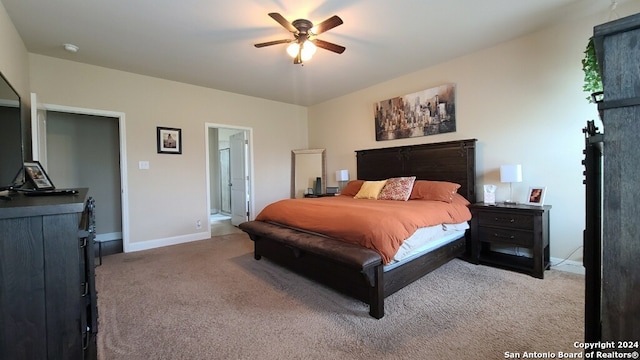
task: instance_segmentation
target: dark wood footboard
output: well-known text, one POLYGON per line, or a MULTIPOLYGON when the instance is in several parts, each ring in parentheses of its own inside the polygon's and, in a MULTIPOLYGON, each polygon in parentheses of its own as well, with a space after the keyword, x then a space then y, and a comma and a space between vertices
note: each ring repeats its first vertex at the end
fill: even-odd
POLYGON ((384 316, 384 299, 452 259, 462 255, 465 250, 465 241, 464 237, 400 266, 385 272, 380 255, 372 250, 323 236, 311 234, 274 224, 258 221, 250 221, 238 225, 242 230, 248 233, 254 244, 254 256, 258 261, 263 256, 293 271, 330 287, 344 294, 364 302, 370 306, 369 314, 378 320, 384 316))

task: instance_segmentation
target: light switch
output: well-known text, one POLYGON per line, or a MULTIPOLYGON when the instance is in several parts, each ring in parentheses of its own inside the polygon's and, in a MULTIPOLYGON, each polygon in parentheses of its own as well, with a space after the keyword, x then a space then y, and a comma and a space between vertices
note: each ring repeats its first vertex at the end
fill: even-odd
POLYGON ((139 161, 139 169, 144 170, 148 170, 149 168, 149 161, 139 161))

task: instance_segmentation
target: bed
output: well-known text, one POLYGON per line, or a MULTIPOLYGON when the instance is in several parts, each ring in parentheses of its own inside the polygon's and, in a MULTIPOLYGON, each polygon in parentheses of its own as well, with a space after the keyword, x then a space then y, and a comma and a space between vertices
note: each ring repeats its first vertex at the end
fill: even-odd
MULTIPOLYGON (((262 212, 254 220, 242 223, 238 226, 249 235, 254 244, 254 258, 259 261, 262 256, 291 270, 368 304, 370 316, 379 319, 384 316, 384 299, 399 290, 456 257, 468 257, 470 249, 464 228, 456 228, 456 232, 443 241, 432 244, 429 251, 416 254, 409 254, 408 258, 396 263, 385 254, 346 238, 333 237, 311 229, 304 229, 267 219, 261 222, 262 212)), ((460 184, 456 194, 472 204, 475 200, 475 139, 464 140, 356 151, 358 179, 371 182, 385 179, 416 176, 416 184, 421 180, 460 184)), ((330 198, 298 199, 319 205, 339 200, 330 198)), ((347 195, 341 200, 346 201, 347 195)))

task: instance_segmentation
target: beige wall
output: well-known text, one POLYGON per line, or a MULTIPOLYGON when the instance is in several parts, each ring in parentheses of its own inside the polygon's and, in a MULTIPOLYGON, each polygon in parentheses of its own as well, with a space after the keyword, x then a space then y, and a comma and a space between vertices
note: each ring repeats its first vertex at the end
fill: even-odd
POLYGON ((22 134, 23 144, 23 152, 26 158, 31 158, 30 126, 29 122, 30 120, 29 75, 28 54, 25 46, 7 13, 2 3, 0 3, 0 71, 21 97, 22 134))
MULTIPOLYGON (((309 108, 309 147, 327 147, 327 172, 331 174, 340 169, 349 169, 351 179, 355 178, 356 166, 354 150, 472 138, 477 138, 477 191, 482 199, 482 184, 498 184, 497 201, 505 201, 509 195, 509 185, 500 183, 499 168, 500 164, 521 163, 523 167, 523 182, 513 186, 514 198, 523 201, 529 186, 547 186, 546 204, 551 204, 551 257, 566 258, 582 245, 582 232, 584 228, 584 192, 581 161, 584 138, 581 130, 589 119, 598 119, 596 107, 587 103, 582 89, 583 75, 581 68, 582 53, 595 25, 608 21, 609 13, 603 13, 589 18, 567 23, 392 80, 309 108), (437 86, 447 83, 456 83, 457 132, 426 137, 380 142, 375 141, 373 110, 375 102, 437 86)), ((640 3, 618 8, 620 16, 640 11, 640 3)), ((582 261, 582 251, 578 250, 571 256, 571 260, 582 261)), ((336 184, 335 179, 329 176, 328 185, 336 184)))
POLYGON ((124 185, 128 192, 130 239, 134 250, 149 247, 138 243, 149 241, 156 245, 207 236, 205 231, 195 229, 196 220, 201 220, 205 225, 208 218, 206 172, 206 122, 251 128, 253 132, 254 207, 257 212, 270 202, 289 196, 290 168, 290 150, 307 147, 307 109, 302 107, 113 70, 34 54, 30 54, 31 89, 42 103, 120 112, 126 115, 126 141, 128 182, 124 185), (156 154, 156 126, 178 127, 182 129, 183 155, 156 154), (138 163, 142 159, 150 162, 150 170, 138 170, 138 163))
MULTIPOLYGON (((586 103, 581 89, 582 81, 580 62, 585 44, 595 25, 608 21, 611 15, 606 13, 548 28, 544 31, 487 49, 314 106, 306 108, 41 56, 27 53, 4 9, 0 4, 0 69, 23 97, 34 90, 43 103, 122 112, 126 114, 127 181, 131 241, 137 243, 172 237, 188 236, 195 233, 195 219, 207 219, 205 172, 205 122, 252 128, 253 132, 254 210, 259 211, 269 202, 289 196, 290 150, 305 148, 327 148, 327 174, 339 169, 349 169, 352 179, 356 175, 354 150, 468 138, 478 138, 477 173, 478 192, 483 183, 498 184, 498 201, 508 197, 508 185, 499 183, 498 167, 506 163, 522 163, 524 183, 514 185, 514 195, 522 198, 530 185, 548 186, 546 203, 554 205, 551 214, 552 257, 564 258, 581 246, 584 208, 581 162, 583 141, 581 130, 587 120, 597 118, 595 107, 586 103), (457 83, 457 133, 427 137, 376 143, 373 128, 373 105, 376 101, 421 90, 450 82, 457 83), (183 129, 184 150, 181 156, 156 154, 155 126, 175 126, 183 129), (136 169, 139 160, 149 160, 151 167, 148 171, 136 169)), ((621 17, 640 11, 640 4, 636 1, 618 7, 617 12, 621 17)), ((335 179, 329 176, 327 185, 336 186, 335 179)), ((577 251, 571 259, 581 260, 581 251, 577 251)))
POLYGON ((0 71, 4 75, 14 88, 21 95, 23 101, 29 102, 29 91, 28 54, 24 44, 1 2, 0 4, 0 71))

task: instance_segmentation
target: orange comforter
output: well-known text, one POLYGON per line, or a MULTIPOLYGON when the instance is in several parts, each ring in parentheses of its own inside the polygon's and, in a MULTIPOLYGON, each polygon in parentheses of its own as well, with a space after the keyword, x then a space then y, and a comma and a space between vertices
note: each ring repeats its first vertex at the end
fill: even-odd
POLYGON ((376 251, 381 255, 384 264, 388 264, 404 241, 419 228, 446 223, 451 224, 471 220, 471 214, 466 205, 455 203, 447 203, 439 201, 416 200, 404 201, 355 199, 348 196, 296 199, 287 199, 270 204, 259 213, 255 220, 273 222, 317 233, 366 247, 376 251))

